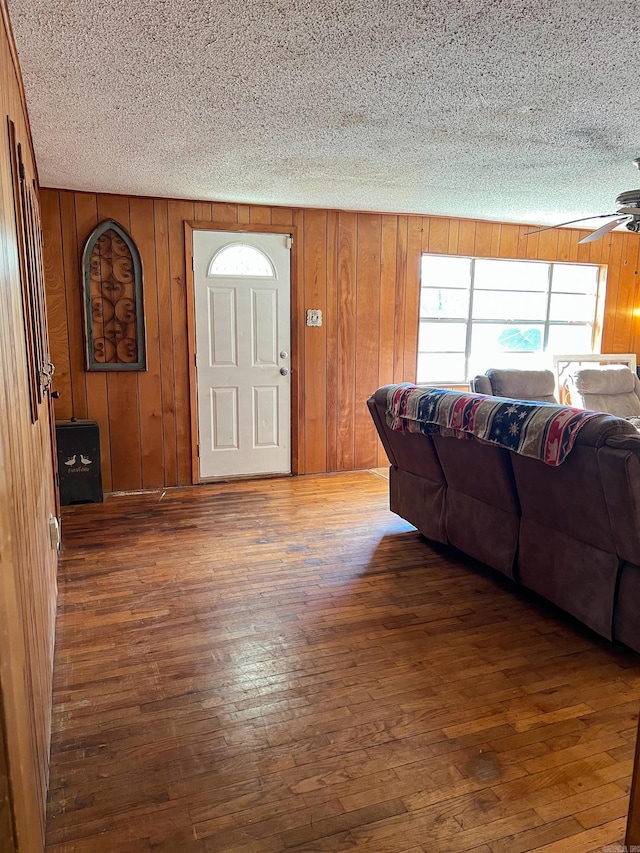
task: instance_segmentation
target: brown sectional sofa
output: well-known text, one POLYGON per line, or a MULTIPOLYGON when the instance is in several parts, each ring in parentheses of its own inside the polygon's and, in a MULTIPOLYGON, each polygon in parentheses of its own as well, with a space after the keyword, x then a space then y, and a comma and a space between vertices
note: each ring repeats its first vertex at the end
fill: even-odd
POLYGON ((428 539, 452 545, 550 600, 607 639, 619 641, 640 652, 640 433, 625 420, 606 414, 598 414, 582 427, 568 456, 560 466, 552 467, 542 461, 477 440, 464 441, 452 436, 395 431, 386 423, 388 385, 378 389, 367 403, 390 462, 390 509, 414 525, 428 539))

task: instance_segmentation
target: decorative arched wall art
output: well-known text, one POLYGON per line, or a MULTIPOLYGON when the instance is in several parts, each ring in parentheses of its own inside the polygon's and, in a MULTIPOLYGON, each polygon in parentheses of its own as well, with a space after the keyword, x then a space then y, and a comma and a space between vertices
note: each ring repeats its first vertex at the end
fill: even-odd
POLYGON ((87 370, 145 370, 146 366, 141 262, 137 248, 125 230, 113 220, 106 220, 98 225, 88 237, 83 252, 83 275, 87 370))

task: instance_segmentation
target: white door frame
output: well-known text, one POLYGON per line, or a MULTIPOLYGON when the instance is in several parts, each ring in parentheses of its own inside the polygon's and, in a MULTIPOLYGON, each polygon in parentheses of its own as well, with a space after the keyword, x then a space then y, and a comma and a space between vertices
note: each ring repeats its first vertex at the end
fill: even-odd
POLYGON ((204 221, 185 221, 186 296, 187 310, 188 355, 191 440, 192 483, 211 482, 200 478, 198 451, 198 420, 195 330, 195 299, 193 263, 193 232, 197 230, 228 231, 243 233, 270 233, 292 236, 290 280, 291 297, 290 306, 291 357, 290 361, 291 379, 291 474, 298 474, 300 453, 300 405, 302 389, 302 380, 301 371, 304 359, 301 349, 302 337, 301 337, 298 318, 303 316, 303 306, 298 305, 301 294, 298 284, 297 226, 285 225, 280 226, 257 224, 215 223, 204 221))

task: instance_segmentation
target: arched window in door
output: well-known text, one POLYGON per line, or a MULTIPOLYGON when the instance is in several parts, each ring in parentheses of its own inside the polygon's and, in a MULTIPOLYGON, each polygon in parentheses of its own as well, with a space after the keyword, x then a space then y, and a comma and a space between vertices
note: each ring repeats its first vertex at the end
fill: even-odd
POLYGON ((269 278, 275 278, 275 271, 272 263, 268 257, 256 247, 240 243, 234 243, 223 247, 215 254, 210 263, 207 275, 211 277, 215 276, 269 278))

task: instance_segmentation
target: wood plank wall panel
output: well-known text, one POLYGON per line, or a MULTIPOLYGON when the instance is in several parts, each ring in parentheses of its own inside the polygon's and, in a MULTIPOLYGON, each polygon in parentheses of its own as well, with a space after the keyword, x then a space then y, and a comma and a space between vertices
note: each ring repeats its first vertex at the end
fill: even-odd
POLYGON ((476 224, 474 238, 474 245, 473 254, 477 256, 486 257, 490 257, 491 253, 492 227, 492 222, 478 222, 476 224))
POLYGON ((516 258, 517 256, 519 230, 517 226, 509 224, 503 224, 501 228, 499 257, 512 258, 516 258))
POLYGON ((338 471, 338 435, 337 431, 338 413, 337 387, 338 383, 338 364, 337 360, 338 346, 338 309, 337 305, 338 283, 337 256, 339 215, 337 211, 327 211, 327 306, 325 324, 327 339, 326 351, 327 363, 327 389, 326 412, 327 446, 327 471, 338 471))
POLYGON ((5 744, 5 730, 2 705, 0 702, 0 850, 12 853, 15 849, 15 837, 13 827, 12 809, 10 795, 8 769, 5 744))
POLYGON ((395 342, 395 291, 396 283, 395 279, 397 246, 397 218, 390 215, 384 215, 381 222, 380 290, 379 301, 379 337, 378 360, 378 379, 380 384, 385 384, 393 382, 394 372, 394 363, 393 359, 395 342))
MULTIPOLYGON (((173 357, 173 321, 171 299, 169 264, 169 243, 168 204, 165 200, 154 200, 155 263, 156 275, 156 296, 158 307, 159 322, 157 343, 160 355, 160 390, 162 406, 163 462, 164 485, 172 485, 177 483, 177 452, 173 357)), ((143 287, 145 295, 145 301, 150 298, 148 277, 144 274, 146 263, 143 257, 143 287)), ((147 346, 154 345, 152 338, 153 330, 147 326, 146 333, 147 346)), ((108 421, 104 425, 108 436, 108 421)))
POLYGON ((305 442, 305 470, 310 473, 327 471, 327 327, 326 323, 327 305, 327 268, 328 264, 327 247, 327 211, 309 210, 304 213, 304 225, 302 242, 304 303, 308 306, 322 311, 323 323, 322 327, 309 327, 305 342, 304 359, 305 390, 304 399, 304 426, 316 438, 312 443, 305 442))
MULTIPOLYGON (((49 541, 49 517, 56 512, 53 476, 48 399, 39 407, 39 418, 33 425, 31 417, 21 282, 19 276, 18 245, 7 134, 7 116, 15 123, 16 139, 21 144, 28 182, 36 178, 26 109, 21 96, 21 82, 11 37, 5 0, 0 0, 0 116, 3 128, 0 149, 0 373, 0 755, 0 796, 8 791, 14 828, 8 831, 5 808, 0 823, 0 849, 5 853, 17 850, 38 853, 43 849, 45 808, 51 719, 51 693, 56 597, 57 556, 49 541)), ((55 330, 56 346, 63 353, 69 349, 66 339, 66 297, 60 288, 61 258, 52 256, 48 277, 55 280, 58 324, 55 330)), ((58 230, 56 246, 63 248, 60 214, 50 218, 50 226, 58 230)))
POLYGON ((100 423, 105 490, 148 488, 190 483, 191 476, 188 366, 184 240, 184 220, 196 220, 205 223, 295 226, 298 235, 292 258, 292 344, 302 376, 292 387, 292 455, 295 472, 311 473, 387 464, 366 410, 366 398, 379 384, 415 379, 421 252, 601 263, 608 267, 602 350, 640 353, 640 325, 634 312, 640 308, 637 285, 640 241, 637 235, 615 232, 596 244, 577 245, 584 231, 561 229, 526 237, 527 225, 438 217, 359 213, 330 210, 280 208, 224 203, 102 196, 53 190, 42 190, 46 229, 46 259, 55 361, 60 360, 58 415, 64 417, 85 412, 100 423), (135 236, 143 262, 149 371, 134 376, 85 374, 83 366, 78 256, 90 230, 109 210, 135 236), (309 307, 323 310, 323 327, 306 327, 304 315, 309 307))
POLYGON ((402 308, 406 301, 407 271, 407 250, 408 216, 399 216, 397 222, 396 259, 396 274, 395 303, 393 307, 387 306, 394 312, 394 350, 393 354, 394 372, 393 382, 402 382, 405 378, 404 350, 405 346, 405 319, 406 313, 402 308))
POLYGON ((187 337, 184 331, 187 327, 186 273, 184 247, 184 221, 192 220, 194 215, 193 204, 189 202, 170 201, 168 206, 169 224, 169 267, 171 286, 172 317, 175 329, 181 330, 179 334, 173 334, 173 363, 175 403, 177 458, 177 483, 190 483, 192 469, 191 460, 190 403, 188 373, 188 356, 187 337))
MULTIPOLYGON (((82 373, 84 365, 84 341, 82 305, 76 301, 68 316, 67 338, 69 342, 69 368, 71 376, 79 377, 79 381, 71 384, 72 410, 76 418, 87 418, 87 393, 86 384, 83 380, 82 373)), ((63 269, 69 269, 82 246, 77 247, 77 240, 73 240, 73 230, 76 226, 76 215, 73 197, 71 193, 63 193, 60 198, 61 232, 71 234, 71 239, 65 241, 63 247, 63 269)), ((78 275, 71 280, 66 282, 66 286, 73 288, 72 293, 76 293, 80 285, 78 275)))
MULTIPOLYGON (((130 204, 131 235, 146 263, 143 273, 145 280, 151 283, 144 302, 147 333, 146 348, 147 370, 138 374, 139 414, 141 464, 141 486, 145 489, 161 487, 164 482, 164 453, 162 419, 162 394, 159 337, 159 313, 155 255, 154 211, 152 199, 132 198, 130 204)), ((204 205, 195 215, 210 216, 210 205, 204 205)))
POLYGON ((438 254, 455 254, 457 247, 457 240, 455 247, 451 246, 449 241, 450 235, 450 220, 446 218, 435 218, 428 221, 428 226, 423 232, 427 240, 423 245, 423 251, 438 254))
POLYGON ((634 306, 636 305, 638 273, 638 236, 628 233, 624 235, 622 252, 623 258, 619 273, 618 297, 617 297, 612 346, 614 351, 626 341, 633 340, 633 326, 634 306))
MULTIPOLYGON (((77 236, 75 243, 78 253, 74 263, 73 255, 65 255, 67 262, 64 268, 68 300, 68 309, 78 313, 82 316, 82 286, 80 270, 81 256, 86 239, 99 222, 97 198, 94 194, 85 194, 80 197, 74 197, 74 201, 77 236)), ((79 365, 77 372, 72 375, 72 384, 80 384, 84 381, 87 403, 87 417, 95 420, 100 424, 109 422, 110 414, 108 403, 106 375, 99 372, 85 373, 84 338, 81 342, 71 342, 77 349, 76 359, 79 365)), ((111 435, 100 430, 100 442, 103 486, 106 491, 112 491, 111 446, 111 435)), ((45 250, 47 245, 45 238, 45 250)))
POLYGON ((356 403, 355 395, 356 317, 356 284, 357 268, 358 218, 357 214, 340 212, 338 223, 338 242, 337 265, 338 286, 337 303, 338 322, 337 337, 337 369, 338 373, 337 390, 337 443, 338 451, 337 464, 338 470, 348 470, 355 467, 355 432, 354 428, 356 403))
POLYGON ((54 211, 50 208, 43 210, 42 225, 44 239, 51 248, 44 260, 44 272, 47 283, 46 302, 48 315, 51 319, 49 323, 49 335, 51 350, 58 354, 56 365, 56 385, 60 394, 57 407, 57 416, 61 419, 69 419, 74 411, 71 389, 72 373, 70 362, 72 344, 69 339, 69 328, 72 322, 73 309, 67 314, 66 308, 67 300, 65 289, 63 246, 61 231, 62 226, 60 210, 54 211))
MULTIPOLYGON (((142 486, 142 458, 140 436, 140 403, 138 385, 138 372, 124 371, 119 373, 105 372, 112 449, 111 456, 111 467, 112 487, 114 491, 139 490, 142 486), (118 447, 118 453, 113 452, 114 447, 118 447)), ((131 227, 129 199, 123 196, 99 195, 97 204, 98 222, 111 218, 130 233, 131 227)))
POLYGON ((405 337, 403 349, 404 355, 404 381, 415 381, 417 358, 420 288, 420 271, 423 222, 420 217, 410 217, 408 221, 405 300, 403 306, 405 317, 405 337))
MULTIPOLYGON (((379 328, 377 354, 378 364, 378 384, 382 385, 394 382, 395 314, 395 291, 396 283, 395 279, 397 246, 397 217, 385 214, 381 219, 380 291, 379 296, 379 328)), ((382 460, 386 458, 379 439, 376 432, 376 460, 382 460)))
MULTIPOLYGON (((299 236, 297 244, 293 247, 291 261, 291 320, 290 339, 293 367, 293 353, 297 355, 298 369, 304 371, 306 348, 306 337, 304 287, 296 284, 304 281, 304 254, 302 250, 304 243, 301 236, 304 232, 304 211, 295 209, 292 213, 292 224, 299 236)), ((291 458, 293 472, 305 470, 305 458, 306 436, 304 410, 305 394, 300 392, 300 383, 292 380, 291 409, 292 428, 291 433, 291 458)))
POLYGON ((378 445, 376 432, 366 406, 358 405, 357 401, 366 401, 371 392, 371 387, 379 384, 380 310, 381 256, 381 217, 373 214, 358 214, 358 226, 356 290, 355 393, 354 468, 374 467, 377 463, 378 445))

